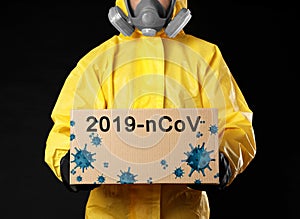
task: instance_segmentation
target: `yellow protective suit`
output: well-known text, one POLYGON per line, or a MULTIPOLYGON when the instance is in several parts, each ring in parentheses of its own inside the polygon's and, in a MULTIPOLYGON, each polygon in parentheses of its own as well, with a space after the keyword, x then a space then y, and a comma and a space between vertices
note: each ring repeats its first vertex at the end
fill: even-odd
MULTIPOLYGON (((255 156, 256 146, 252 124, 252 113, 224 60, 218 47, 211 43, 187 34, 183 30, 173 39, 168 38, 162 29, 155 37, 144 37, 139 30, 135 30, 132 36, 127 37, 123 35, 114 36, 91 51, 79 61, 66 80, 51 115, 54 125, 50 132, 46 143, 45 156, 45 161, 57 177, 61 180, 60 161, 70 148, 70 109, 138 108, 207 108, 214 107, 219 109, 219 136, 220 148, 230 163, 232 174, 229 185, 238 174, 242 173, 255 156)), ((118 219, 125 218, 140 219, 169 218, 173 219, 180 218, 209 218, 210 210, 206 192, 191 189, 184 185, 165 185, 156 184, 142 185, 138 184, 130 185, 108 185, 104 184, 91 191, 86 207, 86 218, 114 218, 118 219)), ((187 7, 187 0, 177 0, 173 16, 183 7, 187 7)), ((126 8, 123 0, 116 0, 116 4, 125 12, 126 8)))

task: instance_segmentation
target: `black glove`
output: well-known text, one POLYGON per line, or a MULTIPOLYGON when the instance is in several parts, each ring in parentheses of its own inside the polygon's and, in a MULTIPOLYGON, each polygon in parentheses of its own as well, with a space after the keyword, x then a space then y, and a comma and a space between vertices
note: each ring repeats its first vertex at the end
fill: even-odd
POLYGON ((219 181, 220 183, 216 185, 212 184, 188 184, 187 186, 192 189, 204 191, 205 190, 214 190, 218 189, 219 190, 223 190, 226 186, 229 181, 232 174, 231 169, 229 163, 224 154, 220 152, 219 155, 219 181))
POLYGON ((219 155, 219 177, 220 183, 218 187, 221 190, 223 190, 226 186, 230 179, 232 175, 232 174, 229 162, 223 153, 220 152, 219 155))
POLYGON ((73 192, 77 192, 81 190, 88 191, 89 191, 99 186, 98 184, 90 184, 74 185, 70 185, 69 181, 70 171, 70 164, 69 166, 70 160, 70 149, 67 154, 63 157, 62 158, 60 162, 60 167, 61 175, 63 183, 68 190, 73 192))

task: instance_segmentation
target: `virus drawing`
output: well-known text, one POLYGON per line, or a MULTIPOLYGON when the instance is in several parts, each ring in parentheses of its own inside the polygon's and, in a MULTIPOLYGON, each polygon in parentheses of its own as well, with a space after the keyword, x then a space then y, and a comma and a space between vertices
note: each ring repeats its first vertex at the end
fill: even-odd
POLYGON ((163 159, 163 161, 162 159, 160 163, 164 170, 165 169, 168 167, 167 161, 163 159))
POLYGON ((214 151, 206 151, 206 149, 204 147, 204 142, 200 148, 200 145, 196 146, 198 147, 193 147, 192 144, 190 144, 188 145, 192 148, 191 152, 187 152, 184 154, 186 154, 188 158, 186 160, 182 160, 183 162, 187 162, 187 163, 191 168, 189 175, 190 178, 191 176, 196 169, 197 172, 201 171, 202 175, 205 176, 205 174, 204 170, 207 168, 210 170, 212 170, 210 166, 209 167, 210 161, 215 161, 215 159, 210 158, 210 154, 214 151))
POLYGON ((72 142, 75 138, 75 135, 73 134, 70 135, 70 139, 72 142))
POLYGON ((203 136, 203 133, 199 132, 197 132, 196 137, 199 138, 203 136))
POLYGON ((74 169, 73 169, 70 171, 72 175, 75 175, 76 174, 76 170, 74 169))
POLYGON ((77 176, 76 178, 77 182, 81 182, 82 181, 82 177, 81 176, 77 176))
POLYGON ((90 168, 88 167, 94 168, 92 164, 95 160, 93 157, 95 154, 95 153, 93 154, 90 152, 86 150, 87 144, 85 144, 85 146, 83 150, 79 149, 75 147, 76 153, 77 154, 72 154, 74 158, 75 159, 71 161, 71 163, 75 163, 76 165, 71 172, 71 173, 75 171, 75 169, 79 167, 82 171, 83 173, 85 169, 90 168))
POLYGON ((117 176, 121 179, 118 181, 117 180, 118 183, 125 184, 134 184, 137 180, 134 178, 138 175, 132 175, 134 174, 130 173, 130 167, 128 167, 128 171, 124 172, 121 170, 120 169, 121 175, 120 177, 119 175, 117 176))
POLYGON ((219 177, 219 173, 216 173, 214 176, 214 178, 218 178, 219 177))
POLYGON ((201 180, 199 179, 197 179, 193 182, 196 184, 201 184, 201 180))
POLYGON ((212 134, 216 134, 218 131, 218 127, 215 125, 211 125, 209 128, 209 130, 211 133, 212 134))
POLYGON ((89 136, 91 140, 92 145, 96 146, 96 147, 101 145, 102 141, 102 138, 99 137, 98 134, 93 133, 89 135, 89 136))
POLYGON ((148 184, 152 184, 153 180, 152 182, 152 177, 149 177, 149 179, 147 181, 148 184))
POLYGON ((180 167, 178 168, 176 168, 173 173, 175 174, 175 179, 178 177, 179 178, 183 177, 184 173, 184 170, 180 167))
POLYGON ((109 164, 108 162, 104 162, 103 164, 104 168, 108 168, 109 164))
POLYGON ((105 181, 105 176, 104 178, 103 174, 100 176, 98 176, 97 182, 101 184, 103 184, 105 181))

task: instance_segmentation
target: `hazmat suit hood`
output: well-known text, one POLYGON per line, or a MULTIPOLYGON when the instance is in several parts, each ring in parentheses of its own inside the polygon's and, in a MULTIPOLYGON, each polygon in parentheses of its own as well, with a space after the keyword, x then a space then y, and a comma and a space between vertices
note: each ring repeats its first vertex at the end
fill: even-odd
MULTIPOLYGON (((187 0, 176 0, 172 15, 171 14, 171 19, 172 19, 178 14, 181 9, 186 8, 187 8, 187 0)), ((116 0, 115 2, 115 6, 117 6, 123 11, 126 16, 128 16, 128 11, 126 5, 125 0, 116 0)), ((141 32, 137 29, 135 29, 134 33, 139 33, 141 32)), ((180 32, 179 30, 179 34, 184 32, 182 29, 180 32)), ((160 34, 164 32, 162 29, 160 32, 160 34)), ((132 37, 135 37, 136 35, 137 34, 133 34, 132 37)))

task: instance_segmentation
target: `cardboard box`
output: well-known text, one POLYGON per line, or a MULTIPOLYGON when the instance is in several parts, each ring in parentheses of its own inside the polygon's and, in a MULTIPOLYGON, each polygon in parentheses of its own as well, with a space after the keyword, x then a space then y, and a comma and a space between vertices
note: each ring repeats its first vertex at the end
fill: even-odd
POLYGON ((141 184, 164 183, 196 183, 215 184, 219 183, 218 175, 219 169, 218 158, 219 154, 218 131, 218 113, 216 108, 182 108, 178 109, 113 109, 91 110, 72 110, 70 128, 71 153, 70 158, 70 184, 141 184))

